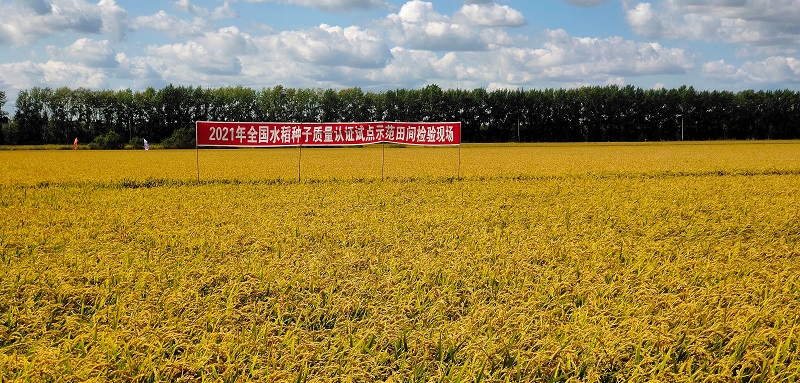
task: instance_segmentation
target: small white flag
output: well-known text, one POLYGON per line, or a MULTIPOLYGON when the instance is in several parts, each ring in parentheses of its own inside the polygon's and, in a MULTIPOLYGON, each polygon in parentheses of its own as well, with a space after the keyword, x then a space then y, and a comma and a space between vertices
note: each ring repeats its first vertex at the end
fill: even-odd
POLYGON ((144 143, 144 150, 147 151, 149 150, 149 145, 146 139, 143 139, 144 143))

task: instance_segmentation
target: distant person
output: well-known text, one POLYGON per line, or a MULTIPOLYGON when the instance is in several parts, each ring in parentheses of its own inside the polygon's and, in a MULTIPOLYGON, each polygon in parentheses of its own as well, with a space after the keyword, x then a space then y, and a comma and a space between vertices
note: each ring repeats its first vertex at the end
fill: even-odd
POLYGON ((78 148, 78 138, 76 137, 73 144, 74 150, 77 150, 78 148))
POLYGON ((147 140, 145 139, 143 139, 144 142, 143 147, 144 145, 144 150, 147 151, 149 150, 149 145, 147 140))

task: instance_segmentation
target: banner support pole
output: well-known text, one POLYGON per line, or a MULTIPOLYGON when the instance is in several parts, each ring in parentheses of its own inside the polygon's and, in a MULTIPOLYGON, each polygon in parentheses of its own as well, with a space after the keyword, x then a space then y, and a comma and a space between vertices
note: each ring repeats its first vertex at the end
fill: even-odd
POLYGON ((461 165, 461 146, 459 143, 458 148, 458 180, 461 180, 461 171, 460 173, 461 165))
POLYGON ((297 147, 299 147, 298 166, 298 183, 302 182, 301 181, 301 169, 302 151, 302 144, 301 144, 297 147))
POLYGON ((198 185, 200 183, 200 179, 199 158, 199 142, 198 144, 199 132, 198 124, 196 121, 195 131, 196 135, 195 139, 196 147, 196 162, 197 180, 198 185))
POLYGON ((381 180, 384 181, 385 179, 385 142, 383 142, 381 143, 382 149, 382 175, 381 180))

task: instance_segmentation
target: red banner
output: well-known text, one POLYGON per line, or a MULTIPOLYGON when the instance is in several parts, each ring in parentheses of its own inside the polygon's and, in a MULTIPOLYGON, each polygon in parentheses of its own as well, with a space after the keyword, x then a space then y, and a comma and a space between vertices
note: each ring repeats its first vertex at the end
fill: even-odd
POLYGON ((213 122, 201 121, 196 123, 197 146, 244 147, 320 146, 335 146, 364 145, 380 143, 394 143, 398 144, 435 146, 446 145, 459 145, 461 141, 461 122, 414 123, 410 122, 331 123, 280 123, 258 122, 213 122))

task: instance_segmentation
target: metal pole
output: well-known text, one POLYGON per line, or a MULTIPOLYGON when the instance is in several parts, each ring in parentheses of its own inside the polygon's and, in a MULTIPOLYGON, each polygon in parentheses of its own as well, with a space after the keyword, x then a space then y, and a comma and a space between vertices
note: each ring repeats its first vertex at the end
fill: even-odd
POLYGON ((385 142, 381 144, 382 148, 382 181, 386 180, 385 179, 385 142))
POLYGON ((458 146, 458 180, 461 180, 460 172, 461 164, 461 156, 460 143, 458 146))
POLYGON ((196 121, 196 127, 195 131, 196 135, 195 139, 196 145, 196 160, 197 180, 198 184, 200 183, 200 179, 199 160, 199 155, 198 134, 198 124, 196 121))
POLYGON ((302 145, 299 145, 298 167, 298 183, 301 182, 301 168, 302 150, 302 145))

